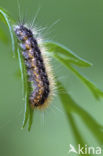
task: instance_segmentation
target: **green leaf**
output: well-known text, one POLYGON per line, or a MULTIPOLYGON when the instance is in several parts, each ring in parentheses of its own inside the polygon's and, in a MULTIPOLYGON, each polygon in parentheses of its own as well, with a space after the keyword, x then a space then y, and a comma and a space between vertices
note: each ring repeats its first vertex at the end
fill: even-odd
POLYGON ((33 121, 34 110, 31 108, 30 109, 29 118, 29 122, 28 131, 32 130, 31 129, 31 128, 33 121))
POLYGON ((81 79, 84 83, 85 85, 86 83, 86 85, 91 91, 93 95, 94 95, 96 99, 100 99, 98 98, 103 97, 103 91, 96 87, 94 83, 89 80, 84 76, 76 70, 76 69, 71 66, 68 68, 72 70, 72 72, 74 72, 77 76, 77 77, 81 79))
POLYGON ((92 65, 88 62, 79 57, 68 49, 61 45, 53 42, 45 42, 44 45, 48 50, 48 52, 52 52, 51 56, 53 57, 60 62, 65 65, 65 68, 66 66, 68 70, 69 69, 76 74, 76 75, 79 79, 83 81, 84 84, 86 84, 86 86, 90 89, 92 93, 95 97, 96 99, 100 99, 98 98, 103 97, 103 91, 102 91, 93 84, 93 82, 92 82, 86 78, 86 77, 79 73, 76 69, 71 66, 71 64, 74 64, 81 67, 88 67, 92 65))
POLYGON ((71 66, 69 62, 59 56, 55 56, 56 59, 63 64, 66 68, 71 70, 80 80, 82 80, 83 83, 89 88, 96 99, 100 99, 98 98, 103 97, 103 91, 102 91, 98 88, 96 87, 94 83, 89 80, 84 76, 78 72, 75 68, 71 66))
POLYGON ((12 51, 15 52, 15 42, 13 32, 12 24, 10 19, 7 13, 6 14, 6 10, 5 12, 4 10, 0 8, 0 17, 1 21, 2 21, 8 25, 6 26, 8 26, 11 38, 12 47, 12 51))
POLYGON ((48 52, 51 52, 52 54, 52 55, 56 56, 54 55, 59 56, 61 57, 67 61, 72 64, 74 64, 81 67, 90 67, 92 64, 85 60, 81 58, 74 53, 69 49, 68 49, 62 45, 54 42, 44 42, 43 45, 47 48, 48 52))
POLYGON ((18 51, 18 57, 19 63, 21 74, 22 82, 24 90, 24 94, 25 104, 25 110, 23 124, 22 128, 24 128, 28 120, 29 120, 28 131, 30 131, 32 124, 34 110, 30 107, 29 98, 29 96, 31 91, 30 88, 31 90, 30 82, 28 82, 28 78, 26 69, 23 58, 21 54, 19 48, 18 51))
MULTIPOLYGON (((87 145, 86 141, 85 140, 81 135, 80 130, 79 132, 77 125, 76 127, 76 123, 71 113, 67 113, 68 122, 69 122, 71 128, 75 141, 76 147, 79 143, 81 146, 82 147, 84 147, 83 152, 85 152, 85 145, 87 145)), ((86 156, 89 156, 89 154, 86 154, 86 156)), ((83 156, 81 155, 85 155, 81 153, 80 155, 83 156)))
MULTIPOLYGON (((69 94, 65 94, 64 94, 59 91, 58 92, 59 96, 62 103, 64 107, 64 109, 70 121, 71 120, 73 121, 71 121, 72 125, 74 128, 74 130, 76 134, 73 135, 77 135, 77 136, 81 134, 78 134, 75 126, 73 126, 73 123, 72 122, 74 122, 73 120, 74 120, 71 114, 76 114, 82 119, 84 124, 85 124, 95 137, 100 144, 103 144, 103 129, 102 125, 101 125, 94 119, 93 118, 91 115, 82 108, 79 106, 77 104, 71 97, 69 94)), ((67 92, 61 83, 60 84, 59 80, 57 84, 61 91, 62 89, 64 92, 65 93, 67 92)), ((82 138, 81 136, 80 138, 82 138)))
MULTIPOLYGON (((28 81, 27 73, 23 58, 22 57, 20 52, 18 48, 17 53, 18 51, 18 57, 20 68, 22 81, 23 87, 21 88, 24 88, 23 93, 24 91, 25 106, 25 111, 23 124, 23 128, 24 128, 28 120, 29 120, 28 130, 30 131, 32 123, 33 117, 33 112, 34 112, 30 106, 29 99, 31 85, 30 87, 31 84, 28 81)), ((15 52, 16 50, 15 46, 16 48, 16 46, 14 38, 14 34, 13 27, 12 28, 13 21, 8 15, 8 13, 1 8, 0 9, 0 17, 1 21, 5 23, 8 26, 10 33, 12 45, 12 51, 15 52)))

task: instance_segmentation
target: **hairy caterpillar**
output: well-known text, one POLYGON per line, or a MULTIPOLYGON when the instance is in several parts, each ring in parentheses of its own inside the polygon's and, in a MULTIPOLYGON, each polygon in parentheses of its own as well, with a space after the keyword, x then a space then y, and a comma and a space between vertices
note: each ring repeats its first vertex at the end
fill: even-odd
POLYGON ((53 92, 55 85, 54 78, 52 72, 51 66, 49 64, 48 59, 45 53, 45 48, 43 47, 42 49, 39 45, 39 41, 40 40, 36 39, 35 34, 28 26, 22 24, 14 26, 14 30, 16 35, 19 42, 19 45, 22 50, 22 56, 25 62, 26 70, 27 70, 28 80, 31 84, 31 88, 32 92, 30 94, 29 98, 29 102, 32 108, 42 108, 47 106, 51 98, 52 98, 53 92))

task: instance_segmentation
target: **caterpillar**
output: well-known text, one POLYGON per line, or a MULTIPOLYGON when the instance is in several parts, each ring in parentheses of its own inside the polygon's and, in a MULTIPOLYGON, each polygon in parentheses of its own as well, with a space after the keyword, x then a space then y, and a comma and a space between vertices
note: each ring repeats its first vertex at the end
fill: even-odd
POLYGON ((39 40, 34 36, 36 36, 34 31, 32 30, 26 25, 21 24, 19 25, 15 25, 14 27, 14 31, 19 42, 19 45, 21 49, 21 53, 26 67, 26 71, 28 76, 28 80, 31 84, 31 90, 32 90, 29 96, 29 102, 32 108, 42 108, 47 107, 50 100, 52 99, 53 93, 55 86, 54 75, 53 77, 52 69, 50 65, 47 57, 45 53, 46 49, 39 46, 39 40))

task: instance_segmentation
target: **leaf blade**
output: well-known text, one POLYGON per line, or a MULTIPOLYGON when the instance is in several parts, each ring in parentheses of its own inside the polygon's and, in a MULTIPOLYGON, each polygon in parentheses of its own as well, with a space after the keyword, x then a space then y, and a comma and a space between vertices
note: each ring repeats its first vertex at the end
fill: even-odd
POLYGON ((103 99, 103 91, 96 87, 94 83, 89 80, 84 76, 80 73, 73 67, 67 62, 69 61, 66 61, 62 58, 58 56, 55 56, 55 60, 56 59, 63 64, 66 68, 70 70, 81 80, 82 80, 82 81, 90 90, 96 99, 99 100, 101 96, 103 99))
POLYGON ((65 56, 65 59, 69 61, 69 63, 74 64, 80 67, 90 67, 92 64, 82 58, 81 58, 78 56, 73 52, 69 49, 60 44, 59 44, 55 42, 51 42, 47 41, 46 43, 45 41, 43 45, 47 48, 48 52, 50 52, 55 55, 59 55, 58 56, 61 54, 64 58, 65 56))
MULTIPOLYGON (((5 12, 1 7, 0 10, 0 14, 1 16, 0 17, 3 17, 1 19, 4 23, 4 20, 7 25, 9 29, 11 40, 12 45, 12 49, 13 53, 15 52, 15 42, 13 32, 11 21, 7 13, 6 14, 6 10, 5 12)), ((13 54, 13 55, 14 55, 14 54, 13 54)))
MULTIPOLYGON (((71 95, 67 93, 68 94, 64 94, 59 91, 58 94, 64 107, 65 113, 66 111, 67 116, 71 116, 69 115, 74 113, 76 114, 81 118, 84 123, 93 134, 97 140, 100 144, 103 144, 103 129, 102 125, 101 125, 87 112, 81 107, 72 99, 71 95)), ((57 84, 59 88, 61 88, 62 91, 63 89, 65 93, 67 92, 66 89, 65 89, 60 81, 58 81, 57 84)))

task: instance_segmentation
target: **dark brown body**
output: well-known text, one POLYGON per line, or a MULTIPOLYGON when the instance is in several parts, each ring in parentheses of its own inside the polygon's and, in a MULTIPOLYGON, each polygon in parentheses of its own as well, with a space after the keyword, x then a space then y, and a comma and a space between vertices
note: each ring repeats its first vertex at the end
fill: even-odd
POLYGON ((20 46, 22 50, 22 54, 24 59, 27 71, 28 77, 28 81, 32 82, 31 83, 32 90, 33 90, 29 97, 30 103, 33 107, 37 107, 43 105, 44 103, 47 99, 49 95, 50 91, 49 82, 47 74, 44 63, 41 53, 40 48, 39 50, 38 44, 36 40, 33 35, 33 33, 29 29, 22 25, 15 27, 14 30, 18 39, 20 43, 20 46))

